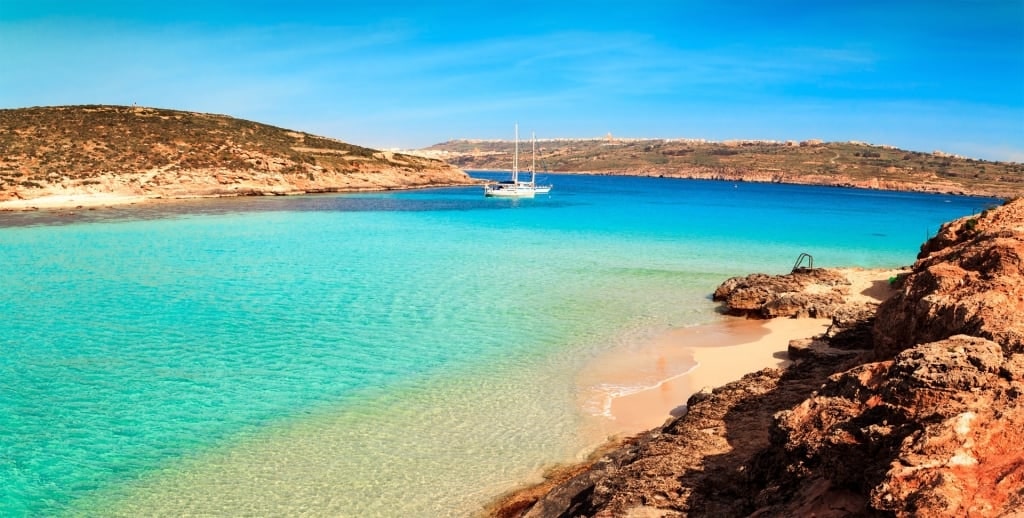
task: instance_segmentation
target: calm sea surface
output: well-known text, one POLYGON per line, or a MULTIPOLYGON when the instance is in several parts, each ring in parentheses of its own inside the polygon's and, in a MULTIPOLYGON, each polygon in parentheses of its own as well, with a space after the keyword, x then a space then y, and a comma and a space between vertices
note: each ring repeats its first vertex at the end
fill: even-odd
POLYGON ((323 516, 442 516, 471 514, 490 498, 537 474, 547 463, 574 459, 586 452, 574 379, 586 361, 605 351, 668 329, 716 320, 709 294, 726 277, 753 272, 786 273, 801 252, 812 253, 816 266, 895 266, 912 264, 920 244, 945 221, 997 204, 985 199, 796 186, 618 177, 550 175, 553 194, 532 200, 485 199, 479 187, 370 194, 211 200, 63 213, 0 213, 0 516, 170 516, 197 515, 323 516))

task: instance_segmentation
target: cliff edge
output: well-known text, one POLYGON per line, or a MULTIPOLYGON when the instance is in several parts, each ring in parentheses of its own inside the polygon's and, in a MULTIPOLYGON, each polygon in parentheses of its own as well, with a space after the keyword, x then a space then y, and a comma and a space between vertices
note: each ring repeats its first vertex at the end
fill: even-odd
POLYGON ((0 110, 0 208, 29 208, 32 204, 23 201, 65 197, 114 199, 120 197, 135 199, 381 190, 470 184, 475 182, 464 172, 441 161, 366 148, 327 138, 220 115, 138 107, 108 106, 60 106, 0 110))
MULTIPOLYGON (((825 335, 790 345, 795 362, 788 370, 766 369, 714 390, 697 393, 687 402, 689 412, 659 428, 630 439, 533 502, 491 509, 496 516, 821 516, 1006 516, 1024 509, 1024 420, 1024 346, 1024 200, 1019 199, 983 213, 946 224, 923 248, 911 270, 892 279, 895 293, 878 307, 836 309, 829 293, 806 306, 832 311, 833 326, 825 335)), ((807 293, 805 279, 783 281, 765 276, 763 284, 733 278, 720 288, 726 299, 740 287, 759 295, 780 282, 794 293, 807 293)), ((843 286, 843 282, 831 273, 815 274, 820 286, 843 286)), ((778 309, 778 297, 767 296, 762 303, 778 309)), ((748 305, 749 295, 741 311, 765 311, 748 305)))

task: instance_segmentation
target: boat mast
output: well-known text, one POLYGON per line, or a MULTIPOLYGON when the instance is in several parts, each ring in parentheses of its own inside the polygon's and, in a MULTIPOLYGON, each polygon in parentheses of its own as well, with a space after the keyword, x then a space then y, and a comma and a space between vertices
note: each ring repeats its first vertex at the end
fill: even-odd
POLYGON ((518 123, 515 123, 515 144, 513 164, 512 178, 513 184, 516 184, 518 180, 518 156, 519 146, 518 127, 518 123))
POLYGON ((535 132, 531 132, 532 155, 531 168, 531 186, 535 185, 535 157, 536 153, 535 136, 535 132))

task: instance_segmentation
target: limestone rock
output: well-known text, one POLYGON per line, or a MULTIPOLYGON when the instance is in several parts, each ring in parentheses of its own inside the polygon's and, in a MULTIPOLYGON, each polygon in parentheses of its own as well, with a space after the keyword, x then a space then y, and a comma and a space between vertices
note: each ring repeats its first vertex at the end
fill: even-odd
MULTIPOLYGON (((1024 455, 1017 448, 1024 436, 1024 406, 1018 402, 1024 372, 1006 362, 1000 345, 981 338, 959 335, 937 342, 915 346, 900 353, 894 360, 865 364, 833 376, 817 395, 777 415, 773 427, 773 448, 783 453, 774 460, 788 467, 789 478, 783 484, 798 488, 812 481, 827 481, 829 487, 856 488, 869 499, 869 508, 905 516, 998 516, 1019 506, 1024 485, 1024 455)), ((786 503, 773 507, 775 513, 788 514, 805 504, 795 491, 779 498, 786 503)))
POLYGON ((837 271, 826 269, 806 269, 783 275, 772 276, 763 274, 756 274, 728 279, 714 291, 713 300, 725 303, 726 312, 733 315, 761 318, 790 317, 802 317, 829 318, 844 302, 845 296, 849 291, 850 282, 846 277, 837 271))
POLYGON ((726 313, 751 318, 773 318, 780 317, 803 318, 836 318, 841 321, 852 322, 874 314, 877 304, 891 295, 892 289, 886 278, 895 278, 906 273, 903 269, 885 270, 802 268, 785 275, 752 274, 744 277, 730 278, 721 284, 713 293, 713 300, 722 302, 726 313))

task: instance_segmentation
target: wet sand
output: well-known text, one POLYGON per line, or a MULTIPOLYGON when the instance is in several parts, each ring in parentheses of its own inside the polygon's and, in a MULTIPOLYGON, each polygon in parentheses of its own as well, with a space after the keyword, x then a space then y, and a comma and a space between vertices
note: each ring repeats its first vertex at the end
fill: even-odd
POLYGON ((611 437, 635 434, 661 425, 668 419, 681 415, 689 396, 705 387, 713 388, 739 379, 745 374, 768 368, 788 365, 787 347, 790 340, 809 337, 822 333, 830 323, 830 319, 776 319, 765 321, 728 317, 719 322, 705 325, 670 330, 645 343, 613 350, 595 359, 578 378, 579 401, 586 415, 585 433, 592 442, 601 442, 611 437))

